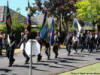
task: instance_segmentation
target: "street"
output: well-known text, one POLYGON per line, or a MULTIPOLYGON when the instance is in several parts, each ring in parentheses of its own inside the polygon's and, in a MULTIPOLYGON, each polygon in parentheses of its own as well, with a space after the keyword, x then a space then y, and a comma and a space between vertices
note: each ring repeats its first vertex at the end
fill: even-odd
MULTIPOLYGON (((84 50, 82 54, 79 49, 77 55, 73 49, 72 52, 70 56, 67 56, 67 52, 66 49, 60 49, 59 51, 59 55, 57 59, 54 58, 54 54, 51 50, 51 59, 49 60, 47 60, 47 58, 43 49, 42 54, 42 60, 41 62, 37 62, 37 57, 33 57, 32 73, 32 75, 55 75, 60 73, 69 71, 74 69, 78 69, 77 68, 92 64, 100 62, 100 54, 99 49, 96 53, 94 50, 94 53, 88 53, 87 50, 84 50)), ((19 53, 15 54, 15 59, 16 59, 13 65, 13 67, 8 67, 8 61, 7 57, 3 56, 0 56, 0 75, 29 75, 29 64, 24 64, 25 59, 22 54, 23 53, 19 53)))

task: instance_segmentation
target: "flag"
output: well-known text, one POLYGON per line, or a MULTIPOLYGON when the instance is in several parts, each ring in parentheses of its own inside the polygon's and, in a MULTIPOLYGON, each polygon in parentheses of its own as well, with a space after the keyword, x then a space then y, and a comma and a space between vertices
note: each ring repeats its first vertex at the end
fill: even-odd
POLYGON ((50 36, 49 34, 49 44, 51 45, 52 34, 54 26, 54 19, 52 19, 52 23, 49 31, 50 36))
POLYGON ((40 32, 40 38, 45 40, 48 36, 48 19, 46 19, 46 21, 43 26, 43 27, 40 32))
POLYGON ((79 33, 81 30, 81 26, 78 21, 77 18, 74 18, 73 22, 73 26, 76 28, 78 28, 79 33))
POLYGON ((73 25, 76 29, 78 27, 77 24, 77 18, 74 18, 73 23, 73 25))
POLYGON ((11 32, 12 21, 11 18, 9 7, 8 1, 7 0, 7 4, 6 17, 6 21, 7 33, 10 34, 11 32))
POLYGON ((30 7, 29 0, 28 3, 28 8, 27 21, 27 29, 30 33, 31 27, 31 18, 30 7))
POLYGON ((47 12, 45 12, 44 17, 44 18, 41 29, 44 27, 46 20, 47 16, 47 12))

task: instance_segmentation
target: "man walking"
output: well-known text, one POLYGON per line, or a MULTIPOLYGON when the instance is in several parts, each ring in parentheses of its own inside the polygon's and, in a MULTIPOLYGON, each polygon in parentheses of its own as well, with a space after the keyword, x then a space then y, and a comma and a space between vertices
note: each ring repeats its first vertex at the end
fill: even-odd
POLYGON ((68 52, 68 57, 70 55, 71 51, 72 39, 72 34, 69 32, 68 32, 64 41, 64 43, 66 46, 66 48, 68 52))
POLYGON ((10 34, 9 35, 8 39, 9 49, 7 53, 7 56, 9 60, 9 66, 10 68, 13 64, 15 60, 14 58, 14 54, 15 44, 15 37, 16 39, 14 31, 12 30, 10 34))

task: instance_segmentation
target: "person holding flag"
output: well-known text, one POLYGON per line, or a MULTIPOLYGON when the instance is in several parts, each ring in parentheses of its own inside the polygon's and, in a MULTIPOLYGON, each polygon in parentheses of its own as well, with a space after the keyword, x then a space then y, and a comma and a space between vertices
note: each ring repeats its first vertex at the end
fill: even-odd
MULTIPOLYGON (((42 44, 44 41, 46 48, 46 52, 45 52, 47 55, 48 57, 48 52, 47 52, 49 45, 48 47, 48 42, 46 41, 48 38, 48 25, 47 12, 45 12, 44 17, 43 23, 40 31, 40 39, 42 40, 42 44)), ((39 54, 38 56, 38 60, 39 62, 42 58, 41 54, 39 54)), ((48 58, 49 60, 49 57, 48 58)))
POLYGON ((26 28, 22 37, 21 38, 20 42, 18 46, 19 48, 19 45, 22 51, 23 49, 23 55, 25 58, 25 63, 23 64, 28 64, 28 63, 30 59, 30 57, 28 56, 26 51, 25 50, 26 45, 27 41, 31 38, 31 12, 30 14, 31 8, 30 7, 29 0, 28 1, 28 11, 27 9, 28 12, 27 17, 27 21, 26 28))
POLYGON ((7 37, 8 45, 7 56, 9 60, 9 66, 10 68, 13 64, 15 60, 14 58, 14 54, 15 44, 15 34, 13 29, 12 28, 12 24, 11 17, 9 9, 8 0, 7 2, 7 6, 6 19, 6 25, 7 29, 8 39, 7 37))
POLYGON ((48 38, 47 38, 45 43, 46 49, 45 53, 46 53, 48 60, 50 59, 50 55, 51 43, 53 30, 54 24, 54 19, 52 19, 51 27, 50 28, 48 32, 49 34, 48 38))

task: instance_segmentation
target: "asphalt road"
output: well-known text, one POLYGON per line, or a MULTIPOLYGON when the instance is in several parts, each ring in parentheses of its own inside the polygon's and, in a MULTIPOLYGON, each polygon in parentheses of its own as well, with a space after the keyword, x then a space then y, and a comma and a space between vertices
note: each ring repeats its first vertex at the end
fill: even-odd
MULTIPOLYGON (((37 62, 37 57, 35 57, 37 56, 33 57, 32 74, 33 75, 56 75, 56 74, 68 71, 81 67, 91 64, 92 64, 100 62, 100 53, 99 51, 92 53, 91 54, 86 51, 88 50, 84 50, 84 51, 82 54, 79 49, 77 54, 75 54, 75 52, 76 51, 72 50, 71 56, 67 56, 67 52, 66 49, 60 49, 59 51, 59 55, 57 59, 54 58, 54 54, 51 50, 51 60, 47 60, 47 58, 44 51, 42 51, 42 54, 43 58, 41 62, 37 62)), ((17 53, 19 54, 15 54, 15 59, 16 59, 14 63, 13 67, 8 67, 8 61, 7 57, 3 56, 0 56, 0 75, 29 75, 29 64, 24 64, 25 59, 22 54, 23 53, 17 53)))

